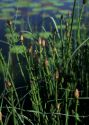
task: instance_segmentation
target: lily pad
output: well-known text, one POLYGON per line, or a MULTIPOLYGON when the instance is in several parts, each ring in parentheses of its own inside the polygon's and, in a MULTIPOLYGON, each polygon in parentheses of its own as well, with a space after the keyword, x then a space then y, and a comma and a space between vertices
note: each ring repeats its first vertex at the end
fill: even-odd
POLYGON ((0 3, 0 7, 6 8, 7 7, 11 7, 15 6, 15 5, 14 1, 13 3, 9 3, 7 2, 9 1, 0 3))
POLYGON ((2 9, 2 14, 3 12, 6 13, 15 13, 15 9, 13 8, 6 8, 2 9))
POLYGON ((58 7, 63 6, 64 6, 64 2, 54 2, 54 5, 58 7))
POLYGON ((32 9, 32 11, 37 13, 41 11, 41 8, 36 8, 32 9))
POLYGON ((42 10, 48 11, 52 11, 50 10, 55 11, 56 7, 52 6, 45 6, 47 7, 43 7, 42 10))
POLYGON ((16 7, 20 8, 25 7, 29 7, 30 2, 26 1, 17 1, 15 4, 16 7))
POLYGON ((12 22, 16 24, 14 25, 21 25, 22 24, 22 20, 15 20, 12 22))
POLYGON ((61 14, 56 14, 55 17, 57 18, 61 18, 61 14))
POLYGON ((67 9, 63 10, 62 9, 58 11, 62 13, 60 14, 67 15, 69 12, 71 15, 71 10, 65 10, 67 9))
POLYGON ((32 2, 34 3, 31 3, 30 2, 29 7, 34 8, 41 8, 41 7, 40 3, 32 2))
POLYGON ((3 17, 1 14, 0 19, 1 20, 9 20, 13 18, 9 15, 8 17, 8 15, 6 16, 3 15, 3 17))

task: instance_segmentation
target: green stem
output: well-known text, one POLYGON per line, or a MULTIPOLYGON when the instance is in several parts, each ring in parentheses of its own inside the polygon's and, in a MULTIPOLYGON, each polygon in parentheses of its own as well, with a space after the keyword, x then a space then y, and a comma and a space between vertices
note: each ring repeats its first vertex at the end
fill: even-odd
POLYGON ((13 92, 13 88, 11 88, 11 96, 12 108, 13 119, 14 125, 16 125, 16 119, 15 114, 15 110, 14 107, 15 109, 14 105, 14 101, 13 92))
POLYGON ((79 117, 77 116, 78 104, 78 98, 76 101, 75 112, 75 125, 79 124, 78 123, 77 121, 78 121, 76 117, 79 117))
MULTIPOLYGON (((15 92, 15 94, 20 108, 20 104, 17 92, 16 93, 16 89, 12 79, 11 75, 7 66, 5 62, 5 60, 2 55, 0 51, 0 57, 2 60, 2 62, 3 64, 6 69, 5 73, 6 73, 5 77, 9 76, 7 77, 9 77, 10 81, 11 82, 15 92)), ((7 79, 8 79, 8 78, 7 78, 7 79)))
POLYGON ((80 45, 80 26, 82 15, 84 8, 84 4, 81 9, 80 15, 78 21, 78 45, 80 45))
POLYGON ((74 18, 74 14, 76 5, 76 0, 74 0, 74 3, 72 13, 72 19, 71 24, 70 35, 69 42, 71 39, 72 31, 74 18))
POLYGON ((21 65, 20 62, 18 55, 17 53, 16 55, 17 59, 20 70, 22 76, 25 82, 26 82, 25 76, 21 65))
POLYGON ((68 93, 66 88, 66 96, 65 94, 66 98, 66 104, 65 108, 66 118, 65 125, 68 125, 68 93))
POLYGON ((58 95, 57 84, 57 80, 56 82, 56 89, 55 93, 56 105, 58 104, 58 95))

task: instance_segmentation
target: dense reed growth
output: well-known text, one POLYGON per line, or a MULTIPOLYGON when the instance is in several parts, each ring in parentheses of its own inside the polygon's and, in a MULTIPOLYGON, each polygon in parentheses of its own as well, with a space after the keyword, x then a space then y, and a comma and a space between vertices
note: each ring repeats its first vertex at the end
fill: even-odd
POLYGON ((1 41, 3 44, 7 44, 9 49, 8 54, 8 59, 3 54, 1 49, 0 51, 0 73, 2 77, 1 83, 3 83, 3 90, 0 96, 0 125, 10 125, 8 124, 16 125, 80 125, 87 125, 89 114, 88 102, 89 98, 89 58, 88 60, 89 54, 89 38, 87 34, 88 31, 85 31, 85 28, 80 25, 82 25, 81 21, 83 16, 83 9, 87 2, 86 0, 83 0, 79 15, 77 18, 75 13, 76 5, 76 0, 74 0, 73 10, 71 17, 70 15, 65 19, 63 15, 61 16, 60 21, 60 27, 59 29, 54 17, 49 17, 51 22, 53 23, 53 28, 48 32, 43 25, 42 27, 42 31, 40 32, 33 31, 31 27, 29 31, 21 31, 18 33, 14 24, 12 20, 7 21, 6 28, 6 32, 5 36, 7 42, 1 41), (76 31, 74 28, 74 21, 76 21, 76 31))

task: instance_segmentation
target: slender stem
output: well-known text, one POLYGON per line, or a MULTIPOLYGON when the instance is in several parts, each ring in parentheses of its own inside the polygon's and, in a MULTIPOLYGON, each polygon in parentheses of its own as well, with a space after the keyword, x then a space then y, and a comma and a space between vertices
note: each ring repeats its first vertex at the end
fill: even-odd
POLYGON ((84 9, 84 5, 83 4, 81 10, 80 15, 78 21, 78 45, 80 45, 80 26, 82 15, 84 9))
POLYGON ((14 125, 16 125, 16 121, 15 112, 14 101, 13 92, 13 88, 11 88, 11 97, 12 109, 13 119, 14 125))
POLYGON ((76 5, 76 0, 74 0, 74 3, 72 13, 72 19, 71 23, 70 36, 70 41, 71 39, 72 31, 74 18, 74 14, 76 5))
POLYGON ((67 89, 65 95, 66 93, 65 97, 66 95, 66 101, 65 104, 66 102, 65 110, 66 114, 66 118, 65 125, 68 125, 68 92, 67 89))
POLYGON ((78 98, 76 101, 75 112, 75 125, 79 124, 78 123, 77 120, 78 122, 77 117, 79 116, 77 116, 78 104, 78 98))
POLYGON ((19 54, 16 54, 18 63, 20 70, 21 74, 24 79, 25 83, 26 81, 25 76, 21 65, 20 62, 18 55, 19 54))

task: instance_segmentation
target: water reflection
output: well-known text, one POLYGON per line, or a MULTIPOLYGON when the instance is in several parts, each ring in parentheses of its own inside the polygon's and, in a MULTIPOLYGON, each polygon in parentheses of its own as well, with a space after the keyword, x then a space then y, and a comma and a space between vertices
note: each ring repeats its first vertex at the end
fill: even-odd
MULTIPOLYGON (((60 16, 62 15, 66 18, 68 16, 68 12, 71 16, 72 11, 73 3, 74 0, 44 0, 46 1, 42 0, 15 0, 17 1, 11 0, 0 0, 0 30, 1 36, 0 34, 0 39, 4 39, 5 26, 6 20, 11 19, 13 19, 14 23, 16 24, 17 28, 18 31, 23 30, 29 30, 29 24, 33 27, 33 31, 40 31, 42 25, 45 25, 46 29, 46 30, 50 30, 50 25, 51 25, 50 21, 51 20, 46 17, 51 16, 55 18, 57 22, 60 22, 60 16)), ((80 0, 78 2, 77 0, 76 12, 78 12, 74 15, 77 17, 81 8, 82 3, 81 0, 80 0)), ((86 21, 86 25, 87 25, 87 21, 86 20, 88 20, 89 14, 88 9, 88 5, 86 5, 84 12, 84 16, 88 17, 82 21, 86 21)), ((0 42, 0 46, 2 46, 1 44, 0 42)))

